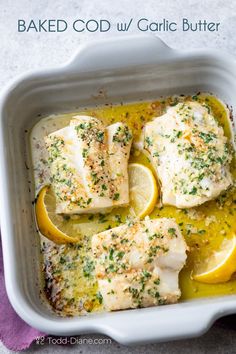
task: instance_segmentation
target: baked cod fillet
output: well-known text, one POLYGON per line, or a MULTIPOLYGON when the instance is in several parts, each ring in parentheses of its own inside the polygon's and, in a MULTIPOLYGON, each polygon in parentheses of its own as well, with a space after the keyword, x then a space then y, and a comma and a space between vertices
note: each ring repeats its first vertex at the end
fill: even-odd
POLYGON ((187 246, 176 222, 172 219, 163 218, 159 219, 139 221, 130 226, 124 225, 103 232, 93 236, 92 241, 92 249, 95 261, 95 273, 97 278, 100 291, 105 309, 110 311, 129 308, 144 307, 178 302, 177 301, 181 294, 178 284, 178 278, 179 272, 185 264, 187 246))
POLYGON ((67 214, 96 213, 108 211, 117 206, 124 206, 129 203, 128 182, 128 174, 127 169, 132 139, 132 134, 126 125, 119 123, 106 127, 98 119, 87 116, 76 116, 71 120, 70 125, 51 134, 45 138, 46 146, 49 154, 49 158, 51 173, 51 182, 56 198, 56 212, 67 214))
POLYGON ((163 204, 173 205, 180 208, 194 207, 219 196, 220 193, 228 188, 232 183, 232 179, 230 171, 230 164, 232 157, 231 149, 223 130, 219 125, 211 113, 210 108, 197 102, 178 103, 175 107, 170 107, 164 115, 156 118, 152 121, 146 124, 143 131, 144 143, 144 149, 148 151, 151 157, 152 164, 155 169, 161 184, 163 204))

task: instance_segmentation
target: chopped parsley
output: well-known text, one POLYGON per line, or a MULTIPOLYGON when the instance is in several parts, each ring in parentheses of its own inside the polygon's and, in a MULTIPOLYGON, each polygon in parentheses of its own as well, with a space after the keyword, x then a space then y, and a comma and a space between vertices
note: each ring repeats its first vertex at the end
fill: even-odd
POLYGON ((86 258, 85 261, 85 263, 83 267, 83 273, 85 277, 91 277, 92 273, 93 272, 95 268, 93 260, 92 260, 88 258, 86 258))
POLYGON ((148 147, 153 146, 153 142, 151 138, 150 137, 146 137, 145 139, 145 143, 146 143, 148 147))
POLYGON ((188 194, 192 195, 196 195, 197 193, 197 189, 194 185, 191 191, 190 190, 188 194))
POLYGON ((99 304, 102 304, 103 301, 103 297, 100 291, 98 293, 97 291, 96 297, 99 302, 99 304))
POLYGON ((113 200, 117 201, 119 199, 120 195, 119 193, 115 193, 113 197, 113 200))

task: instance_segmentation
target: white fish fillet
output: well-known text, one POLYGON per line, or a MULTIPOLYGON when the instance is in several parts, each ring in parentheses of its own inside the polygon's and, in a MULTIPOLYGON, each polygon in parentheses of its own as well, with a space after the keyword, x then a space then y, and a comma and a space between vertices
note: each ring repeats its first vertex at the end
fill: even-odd
POLYGON ((71 120, 70 125, 51 134, 45 138, 46 146, 49 153, 49 157, 51 166, 51 178, 52 184, 56 197, 56 212, 65 214, 96 213, 107 211, 116 206, 124 206, 129 203, 128 182, 127 168, 132 140, 132 134, 126 125, 119 123, 106 127, 98 119, 87 116, 76 116, 71 120))
POLYGON ((93 236, 92 241, 92 249, 95 260, 95 271, 98 282, 100 294, 102 295, 104 308, 109 311, 129 308, 144 307, 177 302, 181 294, 178 284, 178 275, 185 263, 187 246, 176 222, 173 219, 163 218, 161 219, 138 221, 131 226, 125 225, 120 226, 93 236))
POLYGON ((223 130, 219 125, 211 113, 210 108, 197 102, 178 103, 175 107, 170 107, 164 115, 156 118, 152 121, 146 124, 143 131, 144 143, 144 149, 150 153, 153 166, 161 183, 163 204, 173 205, 182 208, 194 207, 219 196, 220 193, 228 188, 232 183, 232 179, 230 171, 230 164, 232 157, 231 149, 223 130))

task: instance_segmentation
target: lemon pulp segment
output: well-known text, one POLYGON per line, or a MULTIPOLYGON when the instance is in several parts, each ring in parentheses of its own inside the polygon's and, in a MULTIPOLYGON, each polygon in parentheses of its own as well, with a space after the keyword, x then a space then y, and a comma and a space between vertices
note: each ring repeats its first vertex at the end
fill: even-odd
POLYGON ((78 238, 70 236, 66 233, 60 230, 60 218, 63 225, 63 216, 57 216, 54 211, 55 209, 54 204, 55 206, 55 198, 49 186, 44 186, 40 191, 38 195, 35 207, 36 218, 39 230, 46 237, 52 241, 58 244, 67 243, 73 243, 78 241, 78 238))
POLYGON ((128 167, 129 178, 130 198, 130 206, 131 214, 139 218, 143 218, 148 215, 152 212, 156 204, 158 196, 158 190, 157 183, 153 174, 151 170, 147 167, 141 164, 137 163, 131 163, 128 167))

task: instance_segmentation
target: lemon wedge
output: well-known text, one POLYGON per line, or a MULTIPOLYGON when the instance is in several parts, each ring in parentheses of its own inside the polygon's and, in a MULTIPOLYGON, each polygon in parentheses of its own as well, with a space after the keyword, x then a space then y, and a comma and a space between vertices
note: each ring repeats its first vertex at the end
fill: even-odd
POLYGON ((157 183, 153 174, 151 170, 147 167, 141 164, 137 163, 131 163, 128 167, 129 180, 130 200, 130 211, 131 215, 139 218, 143 218, 148 215, 152 212, 156 204, 158 195, 158 190, 157 183))
POLYGON ((200 271, 193 275, 193 279, 200 282, 211 284, 226 282, 230 279, 233 273, 236 272, 236 236, 232 237, 234 238, 224 240, 221 246, 221 248, 218 252, 214 252, 211 256, 206 262, 203 266, 200 271))
POLYGON ((38 227, 41 233, 46 237, 52 241, 58 244, 69 243, 73 243, 78 242, 78 238, 74 237, 68 235, 71 230, 68 227, 69 223, 67 222, 66 217, 64 217, 55 213, 55 208, 56 204, 55 197, 50 187, 51 186, 44 186, 40 191, 38 195, 35 207, 35 211, 38 227))

